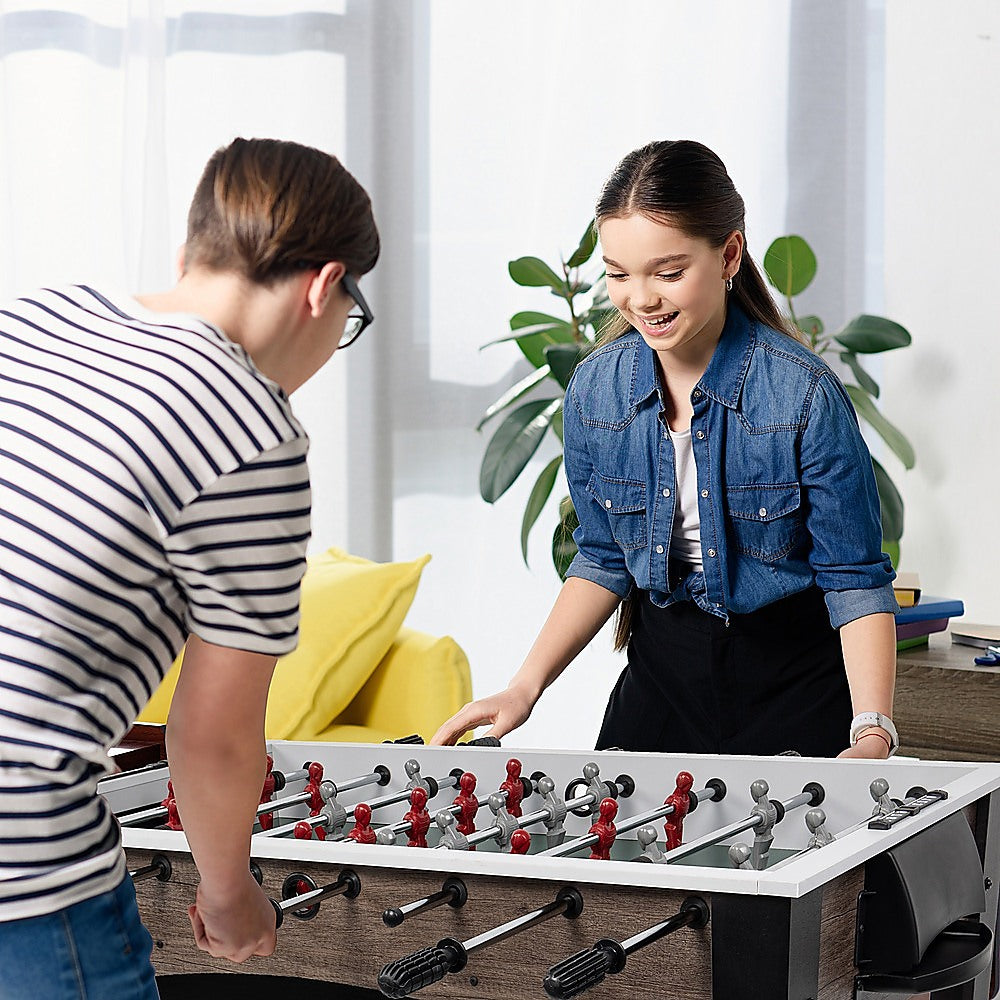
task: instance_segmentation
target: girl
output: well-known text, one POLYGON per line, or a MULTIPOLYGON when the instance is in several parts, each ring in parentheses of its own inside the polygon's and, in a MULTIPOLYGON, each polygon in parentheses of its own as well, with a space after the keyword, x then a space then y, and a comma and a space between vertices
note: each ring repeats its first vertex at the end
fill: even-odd
POLYGON ((615 645, 627 649, 628 660, 610 699, 596 747, 638 751, 765 754, 794 750, 805 755, 885 758, 898 746, 891 715, 895 668, 893 571, 881 548, 879 505, 871 461, 846 393, 833 372, 802 343, 778 311, 745 245, 744 204, 718 156, 693 141, 660 141, 626 155, 606 184, 595 210, 610 296, 619 315, 572 376, 565 402, 565 470, 580 525, 574 535, 579 550, 547 622, 507 690, 467 705, 441 727, 432 742, 450 743, 468 729, 490 722, 490 735, 502 736, 524 723, 539 697, 620 606, 615 645))

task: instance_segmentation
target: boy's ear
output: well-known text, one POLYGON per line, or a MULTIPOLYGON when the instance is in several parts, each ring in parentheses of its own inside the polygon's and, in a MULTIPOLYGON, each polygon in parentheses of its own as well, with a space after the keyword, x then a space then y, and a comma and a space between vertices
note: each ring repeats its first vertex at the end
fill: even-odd
POLYGON ((340 282, 347 269, 341 262, 327 262, 314 276, 310 281, 307 290, 307 300, 311 316, 315 318, 322 316, 328 304, 335 288, 340 282))
POLYGON ((182 244, 178 249, 175 257, 176 279, 178 281, 183 277, 185 272, 186 250, 186 245, 182 244))

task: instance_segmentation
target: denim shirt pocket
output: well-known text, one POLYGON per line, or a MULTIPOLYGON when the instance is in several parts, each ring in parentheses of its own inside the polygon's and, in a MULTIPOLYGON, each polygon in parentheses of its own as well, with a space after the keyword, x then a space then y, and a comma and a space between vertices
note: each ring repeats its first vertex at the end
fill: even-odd
POLYGON ((647 542, 646 487, 644 482, 606 477, 594 471, 587 485, 587 491, 607 515, 613 537, 623 551, 635 550, 644 546, 647 542))
POLYGON ((801 491, 798 482, 773 485, 730 486, 726 489, 731 535, 738 552, 770 563, 776 562, 794 549, 804 537, 805 527, 801 514, 801 491))

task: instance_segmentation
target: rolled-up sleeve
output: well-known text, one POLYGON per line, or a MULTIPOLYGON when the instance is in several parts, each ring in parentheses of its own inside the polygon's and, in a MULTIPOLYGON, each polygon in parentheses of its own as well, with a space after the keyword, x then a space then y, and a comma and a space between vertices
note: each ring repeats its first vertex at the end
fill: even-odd
POLYGON ((854 410, 844 388, 831 372, 821 375, 811 400, 801 444, 800 466, 807 527, 813 541, 809 559, 817 585, 823 590, 832 625, 838 628, 857 618, 880 612, 895 613, 899 609, 891 586, 895 575, 888 556, 882 552, 880 505, 870 453, 861 435, 854 410))
POLYGON ((564 404, 564 464, 571 497, 580 523, 572 535, 578 550, 567 571, 567 577, 585 578, 624 599, 632 586, 632 578, 626 566, 625 556, 613 536, 607 514, 599 507, 587 488, 594 473, 594 467, 586 446, 586 433, 574 391, 575 376, 567 391, 564 404))

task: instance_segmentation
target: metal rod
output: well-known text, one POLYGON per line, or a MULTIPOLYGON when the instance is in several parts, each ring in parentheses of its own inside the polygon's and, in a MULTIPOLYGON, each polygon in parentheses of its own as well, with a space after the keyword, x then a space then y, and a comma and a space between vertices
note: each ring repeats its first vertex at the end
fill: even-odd
MULTIPOLYGON (((627 818, 616 824, 618 834, 629 832, 647 823, 653 822, 675 812, 675 806, 665 804, 650 811, 627 818)), ((559 857, 568 855, 596 844, 599 838, 595 835, 587 834, 566 843, 539 853, 537 856, 546 856, 559 857)), ((706 788, 692 794, 700 801, 704 798, 711 800, 716 795, 716 790, 712 788, 706 788)))
MULTIPOLYGON (((762 822, 762 816, 751 816, 723 827, 685 845, 680 846, 668 852, 666 856, 666 863, 672 863, 704 847, 714 845, 734 835, 757 826, 762 822)), ((812 793, 802 792, 781 803, 786 813, 814 801, 812 793)))
MULTIPOLYGON (((281 837, 286 836, 294 831, 294 826, 300 822, 307 822, 314 828, 325 823, 325 816, 320 815, 303 817, 294 821, 277 826, 267 831, 261 831, 254 834, 254 838, 281 837)), ((413 789, 408 788, 392 794, 372 800, 367 803, 370 809, 374 810, 398 803, 408 799, 413 789)), ((458 776, 450 775, 439 779, 434 779, 439 791, 443 788, 456 787, 458 780, 458 776)), ((352 806, 346 810, 347 818, 354 818, 356 806, 352 806)), ((409 829, 408 823, 405 829, 409 829)))
POLYGON ((621 942, 622 950, 628 955, 682 928, 697 922, 702 919, 703 915, 699 909, 692 906, 681 910, 670 918, 644 930, 621 942))
POLYGON ((303 909, 314 904, 327 897, 348 893, 352 887, 350 881, 338 880, 338 881, 291 898, 278 902, 279 909, 284 913, 293 910, 303 909))
POLYGON ((506 939, 568 910, 573 906, 573 900, 568 896, 560 895, 552 902, 541 908, 531 912, 481 934, 463 943, 466 952, 470 953, 481 948, 506 939))
POLYGON ((129 873, 134 883, 154 878, 163 881, 168 881, 172 874, 172 867, 169 859, 161 855, 154 855, 150 860, 149 864, 129 873))
POLYGON ((422 899, 405 904, 399 907, 391 908, 384 911, 383 918, 384 923, 391 927, 399 926, 407 917, 417 913, 433 909, 445 904, 458 908, 464 905, 468 898, 468 892, 464 882, 456 877, 449 877, 445 881, 441 890, 422 899))

